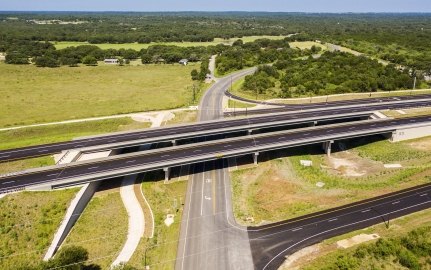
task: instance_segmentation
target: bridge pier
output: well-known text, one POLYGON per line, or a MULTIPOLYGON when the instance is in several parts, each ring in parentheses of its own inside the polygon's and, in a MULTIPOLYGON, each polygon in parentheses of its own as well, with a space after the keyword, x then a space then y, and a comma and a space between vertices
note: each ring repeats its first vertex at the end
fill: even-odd
POLYGON ((169 181, 170 177, 170 168, 168 167, 164 168, 163 170, 165 173, 165 183, 167 183, 169 181))
POLYGON ((252 131, 251 129, 247 131, 247 135, 252 135, 253 129, 252 131))
POLYGON ((317 125, 319 123, 316 121, 311 122, 309 123, 309 127, 313 127, 317 125))
POLYGON ((172 140, 171 142, 173 146, 177 146, 177 140, 172 140))
POLYGON ((259 152, 255 152, 257 153, 253 153, 253 157, 254 165, 256 165, 257 167, 258 163, 258 160, 259 152))
POLYGON ((331 154, 332 148, 331 150, 332 144, 335 142, 332 140, 330 141, 324 142, 322 146, 324 151, 327 154, 328 158, 331 154))

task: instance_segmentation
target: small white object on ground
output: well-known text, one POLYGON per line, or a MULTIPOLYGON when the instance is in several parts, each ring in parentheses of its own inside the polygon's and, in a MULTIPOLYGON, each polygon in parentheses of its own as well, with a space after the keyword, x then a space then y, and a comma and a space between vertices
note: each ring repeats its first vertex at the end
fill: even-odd
POLYGON ((351 238, 338 241, 337 240, 337 245, 339 248, 343 248, 346 249, 359 244, 373 240, 380 238, 381 237, 377 234, 361 234, 351 237, 351 238))
POLYGON ((317 184, 316 182, 316 186, 320 188, 324 187, 325 185, 326 184, 322 182, 318 182, 317 184))
POLYGON ((400 164, 384 164, 384 168, 402 168, 402 165, 400 164))
POLYGON ((164 222, 167 227, 168 225, 168 227, 174 223, 174 215, 172 214, 168 214, 167 217, 164 222))
POLYGON ((407 114, 405 111, 401 110, 396 110, 397 113, 398 111, 398 113, 403 115, 407 114))
POLYGON ((305 167, 311 167, 313 163, 311 160, 300 160, 300 164, 305 167))

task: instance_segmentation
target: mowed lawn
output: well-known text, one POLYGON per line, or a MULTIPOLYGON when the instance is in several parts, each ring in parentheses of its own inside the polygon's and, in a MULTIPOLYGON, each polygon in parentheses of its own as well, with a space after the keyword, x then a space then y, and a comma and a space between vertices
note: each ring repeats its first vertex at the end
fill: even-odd
POLYGON ((105 43, 103 44, 91 44, 87 42, 51 42, 55 45, 56 49, 63 49, 68 47, 84 45, 94 45, 99 47, 102 49, 130 49, 139 50, 148 48, 149 46, 158 45, 170 45, 183 47, 204 46, 214 46, 219 44, 223 44, 230 45, 238 39, 242 39, 245 42, 252 42, 258 39, 265 38, 275 40, 282 39, 286 36, 246 36, 248 37, 227 39, 217 38, 210 42, 161 42, 145 44, 134 43, 114 44, 105 43))
POLYGON ((181 107, 189 104, 192 99, 192 82, 190 74, 192 70, 199 67, 199 63, 193 63, 187 66, 173 65, 110 66, 102 64, 96 67, 81 66, 76 68, 64 67, 51 69, 32 66, 21 66, 0 64, 0 127, 4 127, 91 117, 143 111, 160 110, 181 107))

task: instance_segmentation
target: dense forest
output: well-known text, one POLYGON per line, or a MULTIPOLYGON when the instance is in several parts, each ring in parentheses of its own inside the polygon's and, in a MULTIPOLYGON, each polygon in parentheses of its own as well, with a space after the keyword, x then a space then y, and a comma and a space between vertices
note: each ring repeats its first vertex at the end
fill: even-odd
MULTIPOLYGON (((46 12, 30 13, 12 13, 0 12, 0 52, 6 52, 6 64, 27 64, 31 62, 43 67, 56 67, 61 65, 76 66, 80 64, 94 65, 105 58, 115 57, 127 64, 130 59, 141 59, 142 63, 174 63, 183 58, 193 61, 204 61, 203 68, 191 75, 195 79, 202 79, 207 69, 205 65, 210 55, 217 54, 217 72, 221 75, 247 67, 276 62, 276 67, 281 77, 271 79, 272 84, 282 89, 280 96, 290 96, 324 89, 326 92, 355 91, 372 91, 411 87, 411 75, 420 77, 431 73, 431 14, 326 14, 230 12, 220 13, 187 12, 173 13, 57 13, 46 12), (299 57, 303 59, 320 53, 318 47, 303 51, 289 48, 289 41, 315 41, 333 43, 357 50, 367 56, 382 59, 405 68, 403 72, 395 72, 392 64, 385 68, 370 60, 362 57, 324 55, 320 58, 303 61, 296 61, 299 57), (215 38, 238 38, 252 35, 281 35, 290 37, 275 41, 263 39, 248 43, 238 40, 231 46, 221 45, 205 47, 191 47, 187 48, 159 45, 155 42, 211 41, 215 38), (133 42, 154 44, 147 49, 137 50, 103 50, 95 46, 88 45, 56 50, 52 43, 56 41, 85 41, 90 43, 120 43, 133 42), (363 79, 364 75, 351 76, 357 64, 360 70, 371 70, 364 73, 372 77, 368 80, 363 79), (349 69, 338 68, 338 61, 347 61, 349 69), (324 60, 337 65, 331 68, 324 60), (292 65, 286 73, 287 64, 292 65), (343 75, 346 80, 341 84, 343 75)), ((268 81, 263 72, 259 78, 268 81)))
MULTIPOLYGON (((280 59, 271 66, 260 66, 255 74, 247 76, 242 87, 244 91, 249 91, 254 94, 265 94, 265 96, 280 97, 295 97, 315 95, 322 95, 355 92, 372 92, 380 90, 388 91, 398 89, 411 89, 413 86, 413 81, 412 74, 407 70, 402 71, 396 69, 395 65, 389 65, 385 66, 377 61, 363 56, 357 56, 347 53, 328 51, 320 55, 316 55, 305 58, 288 58, 280 59)), ((421 82, 420 78, 417 83, 421 82)))

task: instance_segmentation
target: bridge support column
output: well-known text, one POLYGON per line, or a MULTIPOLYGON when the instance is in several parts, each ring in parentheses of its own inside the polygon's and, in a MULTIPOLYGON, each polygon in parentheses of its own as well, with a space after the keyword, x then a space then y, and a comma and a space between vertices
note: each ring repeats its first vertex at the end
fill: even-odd
POLYGON ((252 135, 253 130, 248 130, 247 135, 252 135))
POLYGON ((326 141, 328 142, 324 142, 323 145, 323 149, 329 158, 330 154, 331 156, 331 152, 332 148, 331 150, 332 144, 335 142, 333 141, 326 141))
POLYGON ((165 173, 165 183, 169 181, 170 177, 170 168, 168 167, 164 168, 163 170, 165 173))
POLYGON ((309 125, 311 127, 312 127, 316 126, 318 122, 316 121, 312 121, 314 122, 310 122, 309 125))
POLYGON ((171 141, 173 146, 177 146, 177 141, 175 140, 173 140, 171 141))
POLYGON ((258 165, 258 160, 259 152, 257 152, 253 154, 254 165, 258 165))

